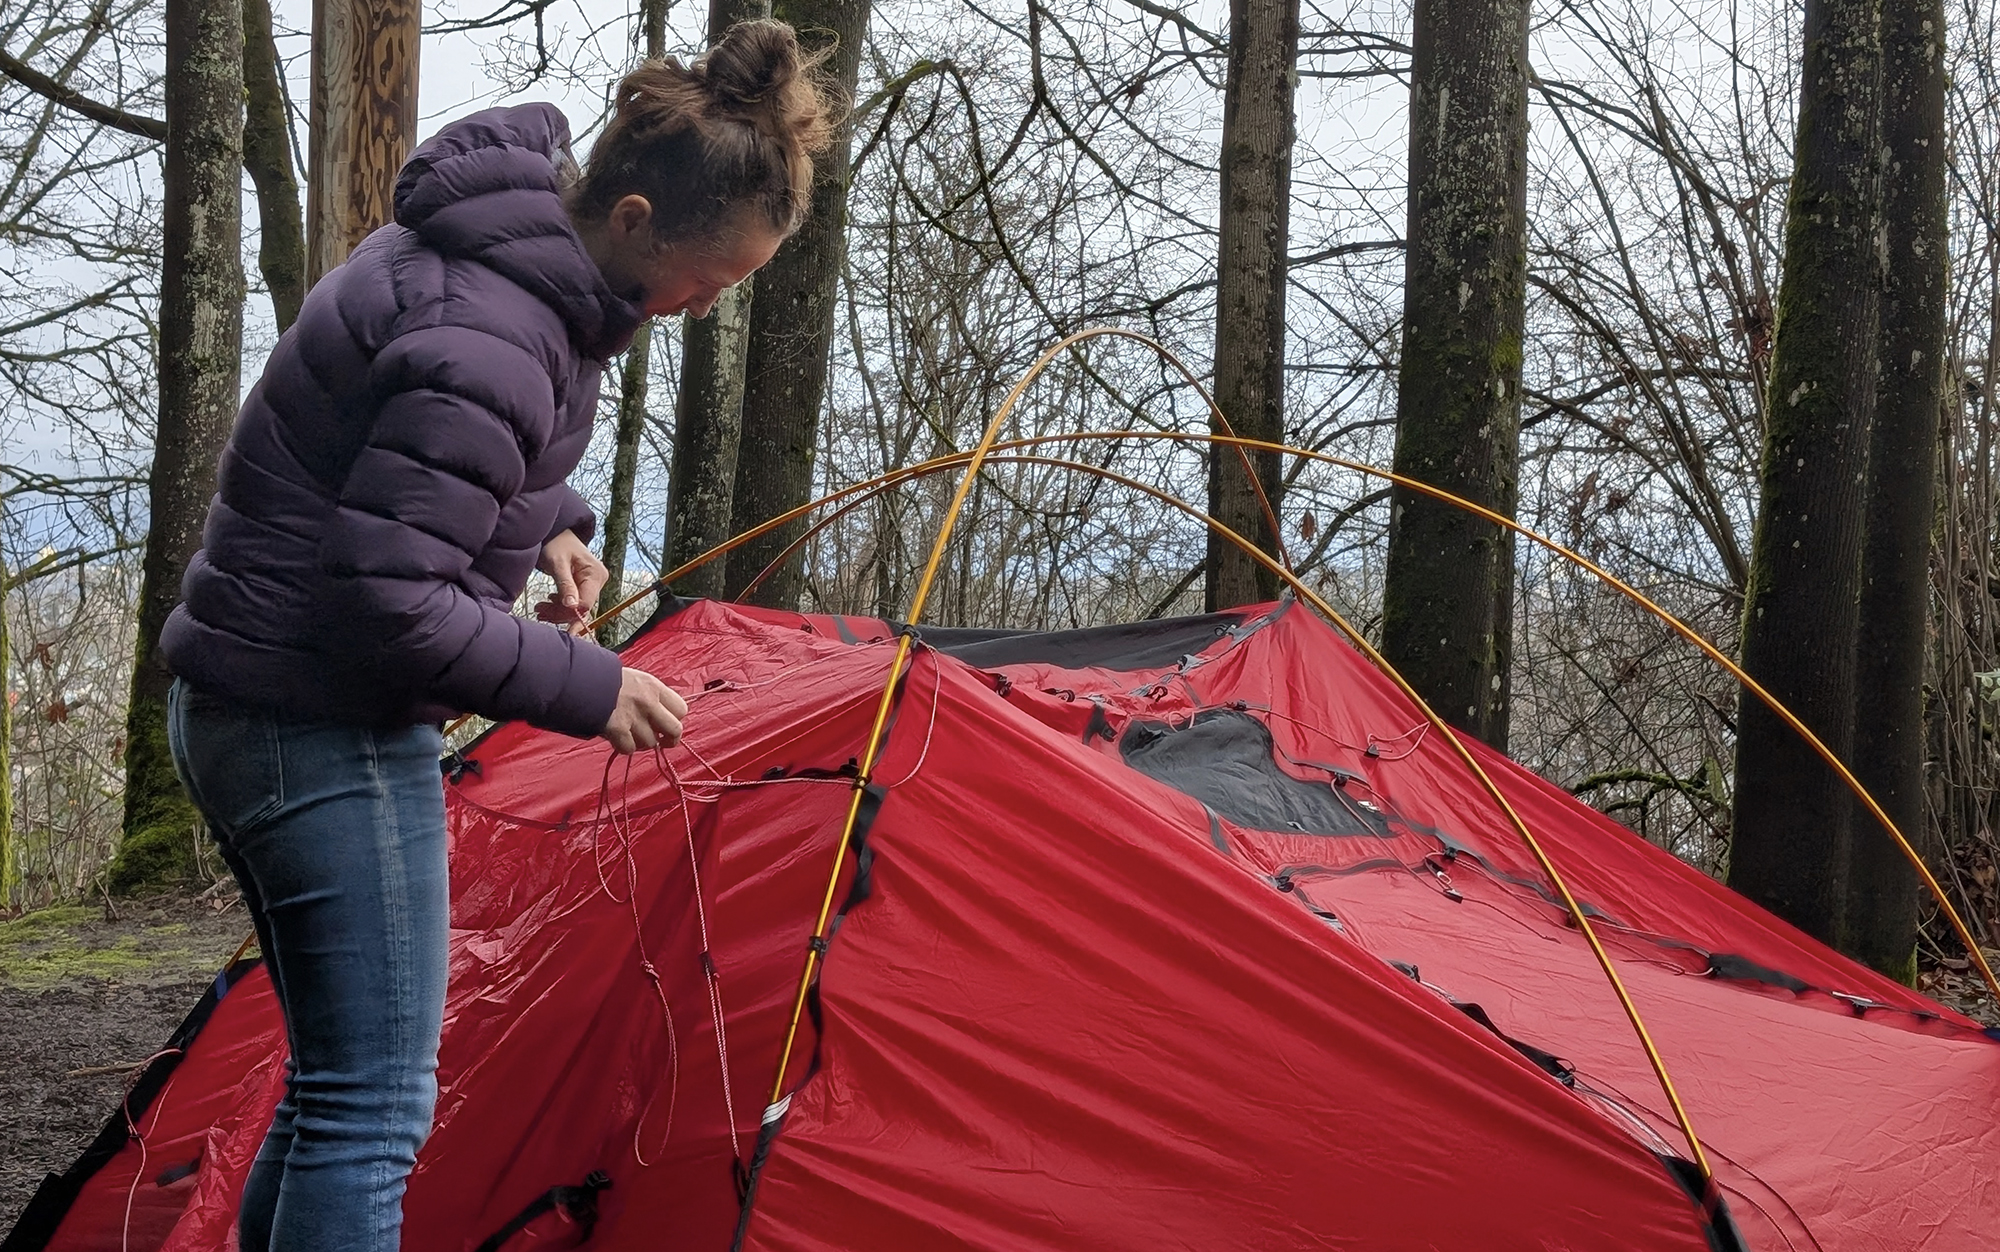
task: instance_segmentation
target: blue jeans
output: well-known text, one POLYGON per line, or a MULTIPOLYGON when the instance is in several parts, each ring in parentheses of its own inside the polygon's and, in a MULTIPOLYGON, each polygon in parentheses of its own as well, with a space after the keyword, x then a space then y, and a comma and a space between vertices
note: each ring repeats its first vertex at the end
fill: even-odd
POLYGON ((169 741, 178 770, 243 891, 284 1017, 290 1048, 287 1086, 245 1186, 240 1213, 241 1252, 397 1252, 406 1181, 429 1130, 436 1096, 435 1070, 448 968, 448 879, 439 731, 428 725, 386 730, 290 720, 176 682, 169 701, 169 741))

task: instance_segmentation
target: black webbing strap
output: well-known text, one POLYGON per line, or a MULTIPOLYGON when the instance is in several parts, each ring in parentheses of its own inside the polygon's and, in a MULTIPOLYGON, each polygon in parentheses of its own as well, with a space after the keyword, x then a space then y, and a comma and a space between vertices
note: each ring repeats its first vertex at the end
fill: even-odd
MULTIPOLYGON (((863 788, 849 847, 855 859, 855 871, 848 893, 829 922, 827 935, 811 939, 811 948, 822 958, 806 991, 806 1008, 813 1030, 813 1046, 799 1087, 812 1078, 822 1065, 823 1014, 819 984, 830 942, 851 910, 872 896, 874 853, 868 838, 888 793, 886 789, 870 783, 863 788)), ((740 1206, 739 1221, 730 1252, 739 1252, 746 1234, 761 1173, 790 1107, 791 1095, 787 1095, 766 1109, 750 1162, 746 1166, 740 1161, 734 1162, 734 1174, 740 1206)))
POLYGON ((1734 1221, 1718 1184, 1711 1178, 1704 1178, 1696 1163, 1679 1156, 1656 1152, 1655 1156, 1664 1164, 1670 1174, 1694 1203, 1699 1212, 1710 1252, 1747 1252, 1747 1246, 1734 1221))
MULTIPOLYGON (((874 855, 869 836, 887 797, 887 789, 872 782, 863 783, 848 848, 855 861, 855 870, 847 895, 829 921, 825 936, 813 936, 809 945, 820 958, 806 992, 806 1007, 814 1033, 813 1047, 799 1087, 816 1075, 822 1063, 823 1013, 819 987, 829 947, 849 912, 872 896, 874 855)), ((791 1104, 789 1093, 766 1108, 749 1164, 738 1161, 731 1163, 740 1205, 739 1218, 730 1252, 739 1252, 747 1233, 761 1174, 791 1104)), ((899 626, 897 634, 910 636, 913 644, 913 663, 894 679, 889 715, 881 731, 880 746, 884 751, 898 719, 914 669, 914 649, 925 647, 914 626, 899 626)))
MULTIPOLYGON (((1477 1003, 1451 1000, 1452 1005, 1494 1034, 1498 1038, 1566 1087, 1575 1087, 1574 1069, 1556 1055, 1511 1036, 1500 1030, 1482 1006, 1477 1003)), ((1404 971, 1416 977, 1413 966, 1404 971)))
POLYGON ((540 1217, 559 1209, 578 1225, 580 1232, 578 1242, 588 1241, 599 1218, 597 1195, 613 1185, 606 1172, 595 1170, 590 1173, 580 1185, 551 1187, 530 1203, 505 1225, 478 1245, 476 1252, 494 1252, 540 1217))
POLYGON ((735 1163, 736 1179, 740 1205, 738 1222, 730 1246, 730 1252, 740 1252, 745 1240, 759 1182, 773 1144, 789 1111, 790 1100, 789 1095, 766 1109, 751 1160, 747 1167, 739 1161, 735 1163))
POLYGON ((830 919, 826 937, 814 939, 813 944, 822 959, 807 990, 806 1007, 814 1033, 813 1048, 801 1084, 819 1071, 822 1055, 823 1021, 820 987, 826 953, 832 939, 837 934, 849 912, 872 895, 873 848, 869 845, 869 834, 886 797, 886 790, 870 783, 863 790, 850 847, 855 859, 855 873, 846 896, 830 919))

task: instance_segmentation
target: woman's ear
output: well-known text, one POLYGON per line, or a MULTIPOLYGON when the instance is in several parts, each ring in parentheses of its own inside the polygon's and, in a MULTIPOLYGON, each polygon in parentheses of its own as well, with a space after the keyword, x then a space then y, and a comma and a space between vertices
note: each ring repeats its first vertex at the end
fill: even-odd
POLYGON ((613 240, 625 244, 638 243, 650 249, 652 244, 652 206, 645 197, 637 194, 627 194, 613 204, 607 217, 607 232, 613 240))

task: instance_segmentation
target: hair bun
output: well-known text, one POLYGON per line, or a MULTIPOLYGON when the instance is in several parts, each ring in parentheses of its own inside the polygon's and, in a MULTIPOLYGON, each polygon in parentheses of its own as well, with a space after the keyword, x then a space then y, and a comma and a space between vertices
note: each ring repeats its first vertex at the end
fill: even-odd
POLYGON ((783 22, 765 19, 737 23, 700 60, 699 67, 712 100, 726 109, 755 110, 756 106, 767 106, 779 99, 807 67, 793 27, 783 22))
POLYGON ((790 25, 762 18, 735 25, 706 53, 685 65, 674 59, 648 60, 618 84, 613 116, 593 147, 584 179, 570 197, 570 211, 579 222, 599 216, 626 194, 640 194, 652 203, 655 238, 671 242, 713 235, 746 211, 782 237, 799 228, 811 204, 814 156, 827 151, 845 107, 845 94, 818 68, 832 49, 805 52, 790 25))

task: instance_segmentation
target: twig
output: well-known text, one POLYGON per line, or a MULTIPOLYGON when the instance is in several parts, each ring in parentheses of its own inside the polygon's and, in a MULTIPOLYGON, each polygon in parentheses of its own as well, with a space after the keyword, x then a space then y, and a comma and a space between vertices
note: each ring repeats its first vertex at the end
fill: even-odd
POLYGON ((67 1071, 63 1074, 66 1079, 78 1079, 105 1076, 115 1074, 128 1074, 143 1068, 146 1062, 118 1063, 84 1067, 67 1071))

